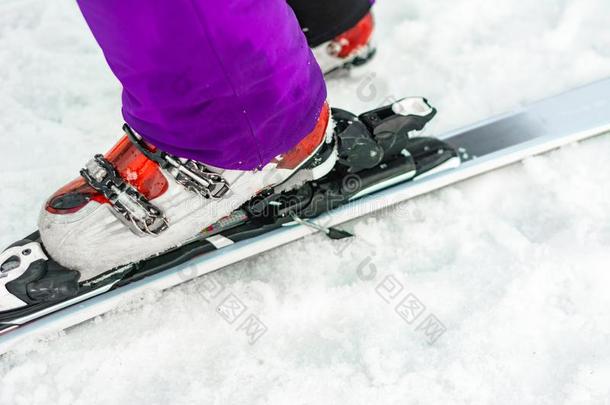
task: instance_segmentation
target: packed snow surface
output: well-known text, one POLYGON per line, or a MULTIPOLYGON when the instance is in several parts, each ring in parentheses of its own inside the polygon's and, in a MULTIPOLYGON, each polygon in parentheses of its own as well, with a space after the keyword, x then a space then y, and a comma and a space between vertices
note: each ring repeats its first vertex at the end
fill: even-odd
MULTIPOLYGON (((450 187, 347 225, 359 236, 351 241, 333 242, 317 235, 160 294, 145 296, 95 320, 40 341, 32 341, 0 358, 0 404, 293 404, 610 404, 610 173, 610 138, 601 137, 450 187), (240 308, 237 320, 226 308, 240 308)), ((346 78, 329 83, 331 104, 359 112, 404 95, 425 95, 441 112, 428 133, 442 132, 610 75, 610 3, 606 0, 386 0, 377 5, 379 55, 375 62, 346 78)), ((107 150, 120 134, 120 90, 72 0, 0 0, 0 245, 5 246, 33 230, 41 203, 48 195, 72 177, 94 153, 107 150)))

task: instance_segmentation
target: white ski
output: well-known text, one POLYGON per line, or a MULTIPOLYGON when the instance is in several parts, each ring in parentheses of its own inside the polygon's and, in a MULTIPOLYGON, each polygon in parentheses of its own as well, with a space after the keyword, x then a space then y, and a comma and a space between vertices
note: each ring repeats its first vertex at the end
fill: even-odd
POLYGON ((462 129, 441 135, 439 138, 457 147, 463 154, 462 162, 448 161, 442 168, 410 181, 398 178, 372 190, 368 190, 350 203, 310 221, 297 222, 254 238, 236 242, 219 235, 207 239, 217 250, 157 274, 116 289, 110 285, 21 318, 11 320, 0 333, 0 354, 6 352, 23 340, 68 328, 107 312, 149 290, 164 290, 237 262, 328 228, 489 171, 517 162, 531 156, 549 151, 567 144, 610 132, 610 78, 535 103, 505 115, 490 119, 462 129))

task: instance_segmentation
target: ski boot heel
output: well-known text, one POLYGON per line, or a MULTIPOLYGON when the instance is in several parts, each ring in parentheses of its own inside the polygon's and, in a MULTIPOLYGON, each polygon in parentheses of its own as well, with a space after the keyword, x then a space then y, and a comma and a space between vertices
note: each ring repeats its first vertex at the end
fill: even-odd
POLYGON ((333 170, 323 178, 306 184, 299 189, 286 192, 276 189, 258 196, 243 207, 249 217, 262 224, 292 223, 293 218, 312 218, 354 200, 399 183, 417 179, 429 174, 457 166, 460 162, 457 151, 449 145, 435 138, 419 137, 410 137, 415 133, 422 130, 425 126, 436 114, 436 110, 422 98, 405 98, 394 103, 362 114, 358 116, 342 109, 332 109, 332 116, 335 123, 335 136, 337 144, 337 162, 333 170))

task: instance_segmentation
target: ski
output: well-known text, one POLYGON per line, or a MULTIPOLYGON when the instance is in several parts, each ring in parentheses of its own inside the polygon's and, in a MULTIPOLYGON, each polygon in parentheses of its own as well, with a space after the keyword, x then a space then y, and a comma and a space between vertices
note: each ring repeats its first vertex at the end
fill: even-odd
POLYGON ((432 138, 414 137, 437 112, 432 108, 422 110, 421 105, 409 98, 357 116, 337 109, 332 114, 337 124, 339 164, 326 178, 296 188, 269 190, 181 246, 149 259, 112 269, 89 280, 78 280, 78 273, 63 268, 46 255, 37 231, 0 254, 0 308, 12 308, 0 313, 0 353, 4 353, 25 339, 68 328, 116 308, 120 303, 150 290, 164 290, 317 232, 323 232, 332 239, 342 239, 352 235, 335 227, 340 224, 421 195, 544 152, 610 131, 610 78, 535 103, 507 114, 432 138))

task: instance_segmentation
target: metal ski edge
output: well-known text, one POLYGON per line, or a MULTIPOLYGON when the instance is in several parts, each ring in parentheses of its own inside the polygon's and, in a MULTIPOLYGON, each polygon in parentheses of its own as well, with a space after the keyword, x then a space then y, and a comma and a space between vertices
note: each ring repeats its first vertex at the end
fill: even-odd
MULTIPOLYGON (((15 321, 24 322, 16 328, 11 326, 0 333, 0 354, 5 353, 21 341, 68 328, 110 311, 149 290, 164 290, 194 279, 227 266, 302 238, 317 232, 310 227, 295 225, 281 228, 257 237, 226 246, 173 268, 108 292, 112 285, 101 291, 95 290, 87 297, 63 303, 61 311, 55 312, 59 308, 51 307, 34 322, 36 315, 15 321)), ((354 201, 337 209, 324 214, 312 221, 325 227, 334 226, 392 206, 418 196, 473 177, 517 162, 534 155, 541 154, 565 145, 610 132, 610 114, 606 123, 589 129, 577 131, 568 135, 564 133, 550 133, 533 139, 466 162, 459 167, 417 179, 411 182, 401 183, 354 201)), ((472 128, 479 128, 479 123, 464 130, 452 132, 452 136, 442 136, 438 138, 449 141, 455 136, 463 134, 472 128)), ((515 113, 502 115, 496 119, 498 123, 515 113)), ((486 120, 484 125, 493 125, 494 120, 486 120)), ((520 113, 528 110, 522 107, 520 113)))

